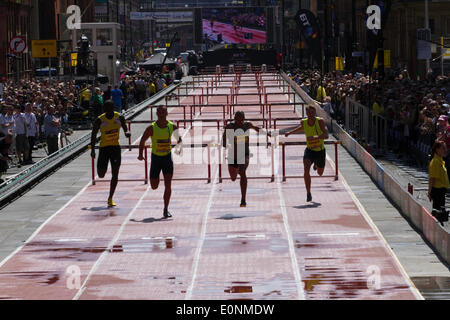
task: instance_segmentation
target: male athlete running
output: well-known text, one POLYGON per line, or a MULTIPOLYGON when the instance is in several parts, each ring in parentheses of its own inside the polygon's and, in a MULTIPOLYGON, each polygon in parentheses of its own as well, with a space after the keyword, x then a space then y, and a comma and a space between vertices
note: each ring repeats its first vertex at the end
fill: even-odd
POLYGON ((95 147, 98 130, 100 130, 101 134, 100 142, 99 157, 97 163, 97 171, 100 178, 105 176, 108 166, 108 162, 111 162, 112 178, 110 184, 110 191, 107 203, 109 207, 117 206, 116 205, 113 200, 113 196, 117 187, 119 171, 121 163, 121 151, 119 139, 120 133, 120 127, 122 127, 128 139, 131 135, 127 128, 124 117, 117 112, 114 111, 114 104, 112 100, 105 101, 104 107, 105 113, 99 116, 94 123, 91 138, 91 157, 95 158, 95 147))
POLYGON ((151 137, 152 143, 152 151, 151 160, 150 179, 151 187, 154 191, 158 188, 160 180, 160 173, 163 172, 165 188, 164 197, 164 206, 163 217, 168 218, 173 217, 168 210, 171 194, 171 184, 174 171, 171 150, 172 150, 171 141, 172 133, 179 144, 183 141, 179 136, 178 127, 171 122, 167 120, 168 111, 165 107, 161 106, 157 108, 157 121, 153 122, 145 131, 141 139, 139 149, 139 154, 138 158, 140 161, 144 160, 143 153, 146 141, 151 137))
POLYGON ((307 192, 307 202, 312 202, 311 187, 311 180, 310 171, 311 165, 314 165, 313 169, 318 171, 319 176, 323 176, 326 160, 326 152, 324 142, 329 137, 328 130, 323 119, 316 116, 316 109, 312 106, 308 106, 306 111, 308 118, 303 120, 299 127, 285 134, 286 137, 297 132, 304 131, 306 136, 307 144, 304 154, 304 179, 307 192))
MULTIPOLYGON (((228 151, 228 170, 232 181, 236 180, 238 173, 240 176, 241 198, 240 207, 246 207, 247 178, 246 173, 249 163, 250 156, 249 139, 249 129, 252 129, 259 133, 261 128, 255 126, 250 122, 245 122, 245 114, 241 111, 236 111, 234 121, 225 127, 225 131, 223 135, 223 147, 229 146, 228 151)), ((269 132, 266 132, 268 136, 271 136, 269 132)))

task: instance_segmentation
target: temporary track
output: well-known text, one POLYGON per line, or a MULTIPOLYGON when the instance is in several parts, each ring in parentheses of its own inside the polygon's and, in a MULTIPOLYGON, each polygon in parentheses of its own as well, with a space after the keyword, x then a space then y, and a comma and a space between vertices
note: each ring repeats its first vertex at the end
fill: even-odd
MULTIPOLYGON (((98 181, 95 185, 89 184, 44 223, 27 241, 0 264, 0 299, 272 299, 422 299, 396 258, 342 177, 337 180, 329 177, 312 180, 313 203, 307 203, 303 179, 292 178, 282 181, 282 154, 279 142, 305 141, 304 135, 294 135, 287 139, 281 136, 270 139, 271 145, 252 146, 248 176, 254 178, 265 176, 267 180, 248 180, 247 208, 239 208, 240 194, 239 181, 230 182, 226 165, 218 166, 222 123, 217 127, 199 127, 200 119, 223 119, 223 107, 198 108, 193 116, 199 121, 182 130, 185 143, 212 143, 209 148, 185 148, 181 157, 174 155, 175 170, 170 207, 173 218, 162 219, 164 184, 162 180, 158 190, 153 190, 142 181, 119 182, 115 196, 116 208, 105 207, 110 183, 98 181), (211 182, 196 180, 176 180, 207 176, 208 154, 211 165, 211 182), (269 179, 273 171, 276 175, 273 182, 269 179)), ((249 103, 258 103, 258 94, 265 89, 274 119, 298 117, 292 106, 276 103, 293 103, 287 92, 282 96, 283 87, 276 75, 255 73, 219 75, 215 87, 202 103, 212 105, 226 103, 223 95, 230 92, 229 88, 220 89, 221 81, 233 82, 237 87, 234 103, 251 118, 262 119, 252 123, 262 127, 269 115, 259 106, 244 106, 249 103), (240 81, 254 84, 253 88, 239 88, 240 81)), ((143 179, 143 163, 137 160, 137 149, 123 152, 120 180, 143 179)), ((287 176, 303 176, 303 145, 290 145, 285 149, 286 171, 287 176)), ((200 81, 180 103, 188 104, 203 93, 201 89, 212 82, 200 81)), ((336 164, 327 157, 325 175, 334 176, 336 164)), ((299 121, 278 122, 277 130, 298 125, 299 121)), ((252 132, 251 143, 266 142, 265 137, 252 132)), ((173 121, 183 119, 175 111, 168 116, 173 121)))

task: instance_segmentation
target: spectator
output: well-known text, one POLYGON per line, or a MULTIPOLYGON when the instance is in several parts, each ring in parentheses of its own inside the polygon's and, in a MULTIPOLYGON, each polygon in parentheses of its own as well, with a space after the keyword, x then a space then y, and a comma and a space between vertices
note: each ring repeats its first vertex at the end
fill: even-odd
POLYGON ((103 94, 103 101, 106 101, 111 99, 112 86, 110 85, 108 85, 107 89, 103 94))
POLYGON ((96 118, 102 114, 103 112, 103 97, 102 97, 100 88, 96 87, 95 90, 94 94, 92 96, 92 104, 94 109, 95 115, 96 118))
POLYGON ((432 148, 432 155, 433 157, 429 165, 429 177, 428 196, 429 200, 433 202, 433 208, 440 211, 445 205, 445 196, 446 192, 449 187, 449 181, 448 177, 447 172, 443 158, 447 152, 446 144, 442 141, 436 141, 432 148))
POLYGON ((118 88, 118 85, 116 85, 114 90, 111 91, 111 96, 114 103, 115 109, 115 111, 121 113, 122 111, 122 100, 124 96, 122 91, 118 88))
POLYGON ((375 115, 379 115, 383 116, 385 112, 384 107, 384 106, 381 102, 381 97, 378 95, 376 95, 374 101, 374 102, 372 106, 372 110, 375 115))
POLYGON ((325 86, 326 86, 326 82, 324 81, 318 86, 317 91, 317 93, 316 100, 320 102, 324 102, 323 101, 326 95, 325 86))
POLYGON ((58 143, 58 137, 60 129, 60 120, 55 115, 55 110, 54 106, 50 106, 45 116, 44 121, 45 132, 48 149, 48 154, 51 155, 59 150, 58 143))
POLYGON ((16 105, 14 109, 14 113, 13 117, 14 121, 14 128, 13 133, 15 141, 15 149, 17 158, 19 162, 19 169, 21 165, 28 164, 27 160, 29 157, 29 147, 27 135, 27 125, 26 118, 22 112, 21 114, 21 110, 20 106, 16 105))
POLYGON ((13 107, 9 105, 4 105, 2 115, 0 118, 0 124, 1 128, 0 128, 3 135, 7 135, 8 133, 12 133, 14 124, 13 113, 13 107))
POLYGON ((151 79, 149 86, 150 97, 151 96, 153 96, 156 92, 156 88, 155 84, 151 79))
POLYGON ((35 114, 34 114, 31 103, 27 103, 25 109, 25 115, 27 126, 27 131, 29 147, 29 156, 27 160, 27 163, 33 164, 32 155, 33 149, 36 142, 39 138, 39 124, 35 114))
POLYGON ((89 86, 87 84, 85 88, 81 90, 80 94, 81 98, 81 106, 85 109, 89 109, 90 105, 89 106, 90 102, 92 93, 89 86))
POLYGON ((12 134, 9 133, 5 135, 2 133, 0 133, 0 184, 4 183, 4 179, 1 179, 2 175, 6 173, 8 168, 9 153, 13 138, 12 134))
POLYGON ((4 83, 6 79, 5 78, 1 78, 3 79, 0 79, 0 99, 4 98, 3 97, 4 86, 3 82, 4 83))

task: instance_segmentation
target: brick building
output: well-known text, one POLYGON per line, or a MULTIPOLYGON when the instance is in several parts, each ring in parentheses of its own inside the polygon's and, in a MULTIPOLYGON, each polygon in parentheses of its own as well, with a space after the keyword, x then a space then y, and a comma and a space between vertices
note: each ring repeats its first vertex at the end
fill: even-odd
MULTIPOLYGON (((31 24, 31 0, 24 0, 19 3, 17 1, 9 0, 2 0, 0 3, 0 73, 1 76, 13 77, 17 72, 15 59, 6 57, 11 53, 8 47, 10 39, 16 36, 20 36, 24 38, 29 49, 31 42, 30 34, 31 24)), ((20 75, 23 76, 29 74, 31 62, 26 49, 25 53, 19 55, 20 60, 18 64, 20 75)))

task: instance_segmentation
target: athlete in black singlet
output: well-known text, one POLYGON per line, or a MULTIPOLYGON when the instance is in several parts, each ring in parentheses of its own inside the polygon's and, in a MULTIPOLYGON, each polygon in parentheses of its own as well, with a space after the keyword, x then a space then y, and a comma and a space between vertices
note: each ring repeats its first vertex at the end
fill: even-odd
MULTIPOLYGON (((250 122, 245 122, 245 114, 241 111, 237 111, 235 115, 234 121, 226 126, 223 136, 223 147, 228 147, 228 155, 227 159, 228 165, 228 170, 232 181, 236 180, 238 174, 240 175, 241 199, 241 207, 246 207, 247 178, 246 173, 249 163, 250 156, 249 139, 249 129, 252 129, 258 132, 262 129, 255 126, 250 122)), ((266 134, 270 137, 270 132, 266 134)))

